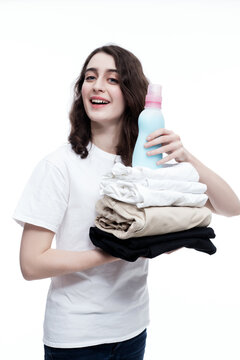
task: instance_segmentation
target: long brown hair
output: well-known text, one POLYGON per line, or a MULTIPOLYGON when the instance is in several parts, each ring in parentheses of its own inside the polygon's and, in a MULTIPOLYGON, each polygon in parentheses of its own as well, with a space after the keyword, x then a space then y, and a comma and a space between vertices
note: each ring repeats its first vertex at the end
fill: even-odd
POLYGON ((96 53, 103 52, 110 55, 114 58, 116 67, 119 73, 119 84, 124 97, 126 106, 124 111, 122 127, 118 144, 116 144, 116 153, 121 156, 123 163, 128 166, 131 165, 133 149, 138 135, 138 117, 140 113, 144 108, 146 92, 149 81, 144 75, 141 64, 137 57, 129 51, 116 45, 107 45, 95 49, 87 58, 84 64, 81 72, 74 87, 74 100, 69 115, 71 127, 70 133, 68 139, 72 146, 72 149, 83 158, 88 157, 88 151, 86 147, 92 139, 91 128, 91 122, 86 113, 81 95, 81 91, 85 76, 87 66, 90 60, 96 53))

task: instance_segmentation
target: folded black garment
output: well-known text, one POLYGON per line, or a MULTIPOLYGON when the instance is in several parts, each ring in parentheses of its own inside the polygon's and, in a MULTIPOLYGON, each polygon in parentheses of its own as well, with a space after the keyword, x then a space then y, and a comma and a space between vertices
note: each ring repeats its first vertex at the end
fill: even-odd
POLYGON ((208 227, 197 227, 187 230, 160 235, 147 236, 122 240, 110 233, 103 231, 96 227, 91 227, 89 231, 89 235, 92 242, 95 246, 100 248, 113 256, 132 262, 137 260, 137 258, 142 257, 153 258, 163 253, 178 249, 182 247, 191 248, 195 249, 195 250, 207 253, 211 255, 216 252, 216 248, 209 238, 215 238, 215 234, 212 228, 208 227))

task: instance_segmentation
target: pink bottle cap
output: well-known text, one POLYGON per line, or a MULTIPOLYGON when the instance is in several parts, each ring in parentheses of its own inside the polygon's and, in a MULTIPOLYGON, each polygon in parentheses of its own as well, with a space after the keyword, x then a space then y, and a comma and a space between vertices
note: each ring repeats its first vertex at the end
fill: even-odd
POLYGON ((150 107, 152 106, 161 108, 162 100, 162 86, 158 84, 149 84, 148 87, 148 89, 145 101, 145 107, 150 107))

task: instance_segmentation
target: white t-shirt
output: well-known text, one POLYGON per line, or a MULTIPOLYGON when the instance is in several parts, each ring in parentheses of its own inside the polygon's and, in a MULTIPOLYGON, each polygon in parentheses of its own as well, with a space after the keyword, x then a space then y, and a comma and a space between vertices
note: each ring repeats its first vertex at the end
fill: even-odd
MULTIPOLYGON (((63 348, 80 347, 127 340, 137 335, 146 328, 149 322, 148 294, 147 283, 148 263, 147 259, 140 258, 133 263, 122 260, 102 265, 85 271, 52 277, 46 304, 43 342, 49 346, 63 348)), ((120 157, 106 152, 98 148, 93 144, 88 146, 89 154, 87 158, 83 159, 73 151, 70 144, 65 144, 39 162, 29 180, 25 188, 15 211, 13 217, 19 224, 29 223, 49 229, 56 233, 56 248, 74 251, 82 251, 95 248, 89 237, 89 227, 93 226, 96 215, 95 204, 100 197, 99 186, 101 176, 110 171, 116 161, 120 161, 120 157)))

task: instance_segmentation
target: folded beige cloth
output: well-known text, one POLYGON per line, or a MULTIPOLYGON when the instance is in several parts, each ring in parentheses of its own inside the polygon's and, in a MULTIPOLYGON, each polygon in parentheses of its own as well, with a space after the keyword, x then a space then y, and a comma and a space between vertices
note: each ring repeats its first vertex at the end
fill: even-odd
POLYGON ((135 205, 121 202, 106 195, 96 203, 96 210, 98 214, 95 221, 95 225, 102 230, 111 233, 121 239, 126 239, 132 237, 139 237, 153 235, 157 235, 186 230, 197 226, 200 227, 208 226, 210 224, 212 215, 211 211, 206 207, 197 208, 193 207, 176 207, 172 206, 150 207, 138 209, 135 205))

